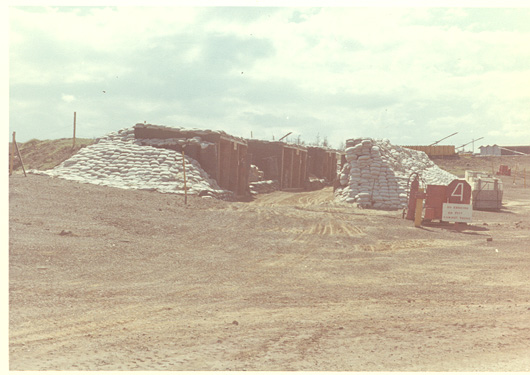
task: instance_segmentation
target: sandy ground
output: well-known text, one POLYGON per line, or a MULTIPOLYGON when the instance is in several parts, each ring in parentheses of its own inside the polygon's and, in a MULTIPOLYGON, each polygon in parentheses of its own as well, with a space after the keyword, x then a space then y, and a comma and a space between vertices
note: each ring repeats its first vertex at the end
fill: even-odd
POLYGON ((231 203, 191 197, 186 208, 182 197, 142 191, 132 191, 82 184, 41 176, 10 176, 9 249, 9 370, 188 370, 421 371, 530 371, 530 189, 510 185, 506 179, 505 206, 501 212, 474 212, 473 223, 463 229, 437 225, 415 228, 412 222, 402 219, 402 213, 359 209, 333 203, 331 189, 304 193, 279 192, 263 195, 252 203, 231 203))

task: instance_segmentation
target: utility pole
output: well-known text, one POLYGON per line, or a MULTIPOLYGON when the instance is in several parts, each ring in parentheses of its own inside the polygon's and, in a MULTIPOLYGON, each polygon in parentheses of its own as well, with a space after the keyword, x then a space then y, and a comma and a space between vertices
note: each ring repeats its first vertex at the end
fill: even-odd
MULTIPOLYGON (((18 146, 15 140, 16 139, 13 139, 16 150, 22 167, 25 177, 27 177, 27 176, 23 162, 21 154, 18 148, 18 146)), ((13 137, 14 135, 16 133, 13 133, 13 137)))
POLYGON ((485 137, 481 137, 476 139, 471 139, 473 140, 469 142, 462 145, 456 148, 458 148, 458 149, 462 148, 462 151, 464 151, 464 147, 472 143, 474 143, 474 141, 477 141, 482 139, 485 137))
POLYGON ((22 167, 25 177, 27 177, 21 154, 18 148, 15 137, 16 132, 13 132, 13 142, 11 151, 10 168, 10 175, 12 175, 14 166, 14 162, 15 152, 16 151, 22 167))
POLYGON ((73 144, 72 148, 75 148, 76 134, 76 112, 74 112, 73 129, 73 144))
POLYGON ((11 151, 10 166, 10 170, 9 175, 12 175, 14 168, 15 147, 16 139, 15 141, 15 136, 16 132, 13 132, 12 138, 13 136, 11 151))

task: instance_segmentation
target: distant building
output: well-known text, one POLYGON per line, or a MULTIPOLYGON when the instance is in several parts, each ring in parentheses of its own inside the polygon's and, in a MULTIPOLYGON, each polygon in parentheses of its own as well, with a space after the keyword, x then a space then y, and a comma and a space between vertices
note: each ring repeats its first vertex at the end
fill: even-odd
POLYGON ((499 146, 495 144, 493 145, 481 146, 479 147, 481 156, 488 156, 515 155, 530 154, 530 146, 499 146))
POLYGON ((479 148, 481 157, 482 156, 500 156, 501 154, 501 147, 495 144, 494 145, 480 146, 479 148))

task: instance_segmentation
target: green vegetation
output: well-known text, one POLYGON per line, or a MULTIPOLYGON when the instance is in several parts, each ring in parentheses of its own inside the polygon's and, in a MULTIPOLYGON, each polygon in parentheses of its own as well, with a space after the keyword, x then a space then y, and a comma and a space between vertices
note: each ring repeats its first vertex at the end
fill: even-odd
MULTIPOLYGON (((64 138, 55 140, 41 140, 33 139, 24 143, 17 143, 24 164, 25 170, 34 169, 43 170, 52 169, 78 152, 82 148, 94 143, 93 139, 76 138, 76 146, 72 148, 73 142, 71 138, 64 138)), ((18 156, 15 151, 14 170, 21 170, 22 167, 18 156)), ((9 144, 9 151, 11 155, 12 142, 9 144)))

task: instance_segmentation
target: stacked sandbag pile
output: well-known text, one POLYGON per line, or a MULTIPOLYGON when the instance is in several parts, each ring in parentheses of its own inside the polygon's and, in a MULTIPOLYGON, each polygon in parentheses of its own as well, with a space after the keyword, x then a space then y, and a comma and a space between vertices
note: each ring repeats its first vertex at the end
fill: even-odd
MULTIPOLYGON (((82 182, 126 189, 150 190, 165 193, 184 194, 184 171, 182 155, 176 151, 145 145, 146 140, 136 140, 134 136, 134 128, 125 128, 117 132, 113 132, 102 138, 97 139, 95 143, 81 149, 78 153, 55 168, 48 171, 29 171, 38 174, 43 174, 55 177, 82 182)), ((221 189, 215 180, 209 178, 208 174, 202 169, 197 161, 185 155, 187 189, 188 193, 225 199, 229 199, 233 193, 221 189)))
POLYGON ((279 182, 276 180, 263 180, 264 176, 264 172, 259 169, 256 165, 251 164, 249 172, 249 186, 250 192, 252 196, 256 196, 258 194, 264 194, 273 192, 279 190, 279 182))
POLYGON ((262 194, 269 193, 279 190, 279 182, 276 180, 263 180, 265 181, 260 181, 250 182, 249 185, 250 191, 252 195, 262 194))
POLYGON ((306 184, 306 189, 310 190, 310 191, 323 189, 326 185, 327 183, 325 179, 314 178, 310 177, 307 186, 306 184))
POLYGON ((249 182, 253 182, 262 181, 264 177, 264 172, 259 169, 256 165, 251 164, 250 166, 249 175, 249 182))
POLYGON ((388 210, 396 210, 407 206, 409 178, 413 173, 419 173, 421 178, 426 184, 447 185, 457 177, 441 169, 432 162, 424 152, 409 149, 393 145, 387 140, 377 140, 370 138, 347 139, 346 146, 346 161, 340 173, 340 185, 335 191, 336 200, 357 204, 361 207, 388 210))

